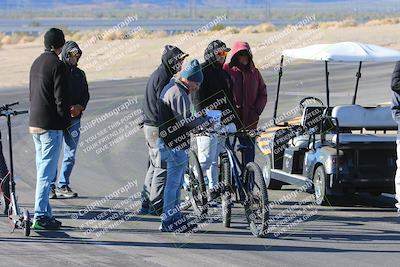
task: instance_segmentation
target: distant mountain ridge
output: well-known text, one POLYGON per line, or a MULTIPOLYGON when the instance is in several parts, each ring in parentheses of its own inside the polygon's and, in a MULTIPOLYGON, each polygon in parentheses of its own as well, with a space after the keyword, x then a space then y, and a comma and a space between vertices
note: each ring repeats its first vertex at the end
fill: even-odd
MULTIPOLYGON (((123 6, 136 4, 165 6, 169 5, 188 6, 191 1, 183 0, 116 0, 112 1, 100 0, 63 0, 65 1, 57 0, 0 0, 0 9, 11 9, 30 8, 34 9, 37 8, 48 8, 61 7, 66 5, 70 5, 113 4, 123 6)), ((295 3, 320 3, 353 2, 356 0, 316 0, 284 1, 269 0, 272 6, 276 5, 283 6, 286 4, 295 3)), ((229 3, 228 5, 233 7, 238 6, 256 6, 265 5, 266 1, 248 0, 238 0, 233 3, 229 3)), ((227 6, 226 1, 218 0, 210 1, 212 0, 194 0, 196 6, 207 6, 211 5, 218 6, 227 6)))

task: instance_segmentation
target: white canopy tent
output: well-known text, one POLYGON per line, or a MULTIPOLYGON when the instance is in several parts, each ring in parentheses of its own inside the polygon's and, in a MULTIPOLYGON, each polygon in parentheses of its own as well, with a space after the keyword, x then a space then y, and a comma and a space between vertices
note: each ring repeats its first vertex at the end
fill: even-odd
POLYGON ((389 62, 400 61, 400 51, 395 50, 371 44, 365 44, 354 42, 340 42, 342 43, 326 44, 318 44, 296 49, 287 49, 282 52, 283 56, 297 59, 301 59, 317 61, 350 62, 389 62))
POLYGON ((359 82, 361 75, 362 62, 391 62, 400 61, 400 51, 370 44, 364 44, 356 42, 339 42, 341 43, 327 44, 321 44, 313 45, 302 48, 283 50, 280 63, 279 78, 277 92, 277 97, 275 105, 274 118, 276 118, 276 110, 278 102, 283 67, 284 57, 288 57, 294 59, 298 59, 316 61, 321 61, 325 63, 326 99, 327 106, 329 107, 330 103, 329 77, 328 62, 355 62, 359 63, 355 88, 352 104, 355 104, 356 100, 359 82))

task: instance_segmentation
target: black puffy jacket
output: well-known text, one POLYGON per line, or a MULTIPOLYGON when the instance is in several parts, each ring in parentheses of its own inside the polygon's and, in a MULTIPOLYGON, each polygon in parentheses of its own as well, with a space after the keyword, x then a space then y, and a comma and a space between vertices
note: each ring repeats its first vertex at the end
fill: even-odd
MULTIPOLYGON (((76 49, 82 54, 82 52, 76 42, 71 41, 67 41, 64 46, 61 54, 63 62, 65 63, 68 76, 67 78, 69 91, 70 106, 79 104, 85 109, 90 98, 86 76, 84 71, 77 67, 78 66, 71 65, 68 59, 68 54, 71 50, 76 49)), ((82 112, 78 117, 79 119, 82 115, 82 112)))
POLYGON ((223 66, 211 58, 207 57, 208 53, 206 49, 205 55, 206 61, 202 64, 202 68, 204 79, 199 90, 192 95, 192 101, 196 111, 203 110, 210 107, 214 110, 221 110, 223 114, 222 121, 226 124, 233 122, 235 122, 236 115, 232 90, 232 82, 229 74, 222 68, 223 66))

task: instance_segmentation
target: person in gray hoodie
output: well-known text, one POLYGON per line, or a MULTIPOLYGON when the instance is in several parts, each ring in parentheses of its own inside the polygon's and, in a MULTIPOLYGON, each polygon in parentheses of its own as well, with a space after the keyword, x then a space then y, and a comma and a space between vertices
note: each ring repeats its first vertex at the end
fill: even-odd
POLYGON ((160 136, 162 140, 160 145, 161 149, 161 158, 167 162, 167 175, 165 184, 164 195, 163 213, 161 216, 161 225, 159 229, 164 232, 188 231, 197 226, 189 222, 186 217, 181 215, 180 208, 180 193, 188 160, 188 149, 190 146, 190 137, 193 130, 197 131, 210 125, 209 121, 205 117, 191 112, 191 104, 189 95, 199 90, 201 84, 203 80, 203 75, 200 64, 197 60, 192 60, 188 66, 180 72, 179 78, 173 79, 165 86, 160 95, 159 105, 160 125, 160 136))
POLYGON ((79 195, 70 188, 70 176, 75 163, 75 157, 80 135, 80 121, 82 116, 82 112, 85 110, 90 98, 86 76, 84 71, 77 67, 82 52, 77 43, 73 41, 67 41, 65 44, 61 53, 62 60, 65 64, 67 72, 67 77, 70 105, 71 123, 69 127, 63 131, 63 160, 58 185, 56 186, 57 175, 55 176, 51 187, 50 198, 55 198, 59 197, 68 198, 76 197, 79 195))

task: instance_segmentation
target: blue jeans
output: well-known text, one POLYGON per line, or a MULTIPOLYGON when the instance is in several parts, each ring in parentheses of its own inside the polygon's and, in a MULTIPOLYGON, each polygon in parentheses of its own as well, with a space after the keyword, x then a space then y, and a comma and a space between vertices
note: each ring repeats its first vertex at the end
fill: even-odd
POLYGON ((181 216, 180 209, 181 189, 183 182, 184 174, 186 170, 188 162, 188 155, 186 150, 171 149, 165 145, 161 145, 161 157, 166 160, 167 164, 167 173, 165 185, 163 199, 164 197, 163 212, 161 217, 163 225, 168 225, 178 220, 181 216))
POLYGON ((51 184, 57 172, 58 161, 61 148, 62 131, 58 130, 49 130, 41 134, 32 134, 35 146, 36 154, 36 165, 37 177, 35 199, 35 206, 34 210, 36 218, 44 216, 51 218, 52 216, 52 212, 49 201, 49 193, 51 184))
MULTIPOLYGON (((70 127, 63 131, 63 160, 62 164, 60 177, 58 183, 58 187, 69 185, 70 183, 69 179, 73 169, 75 162, 75 157, 79 140, 80 134, 80 119, 72 119, 70 127)), ((55 184, 57 178, 57 174, 55 174, 52 184, 55 184)))

